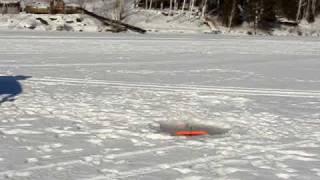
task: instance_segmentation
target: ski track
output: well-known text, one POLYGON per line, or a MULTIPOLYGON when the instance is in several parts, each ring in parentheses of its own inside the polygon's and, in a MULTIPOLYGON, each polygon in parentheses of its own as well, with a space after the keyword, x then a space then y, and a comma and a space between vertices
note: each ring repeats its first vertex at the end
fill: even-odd
POLYGON ((59 78, 34 78, 29 81, 36 82, 52 82, 61 84, 70 83, 76 85, 80 85, 84 84, 91 85, 106 85, 115 87, 143 89, 159 91, 179 91, 204 92, 213 92, 219 94, 231 94, 235 95, 258 96, 266 96, 281 97, 304 98, 320 98, 320 91, 306 91, 300 90, 278 89, 274 89, 252 88, 230 87, 208 86, 197 86, 175 85, 168 85, 146 84, 139 84, 120 82, 112 82, 100 81, 88 79, 81 79, 59 78))
POLYGON ((80 67, 85 66, 83 67, 88 67, 93 66, 91 67, 100 66, 112 66, 119 65, 117 66, 126 65, 131 65, 129 64, 135 65, 154 64, 173 63, 175 62, 173 61, 162 61, 160 62, 139 62, 141 63, 135 62, 125 62, 121 63, 117 62, 111 63, 87 63, 69 64, 22 64, 16 65, 0 64, 0 67, 21 68, 36 67, 74 67, 80 67))

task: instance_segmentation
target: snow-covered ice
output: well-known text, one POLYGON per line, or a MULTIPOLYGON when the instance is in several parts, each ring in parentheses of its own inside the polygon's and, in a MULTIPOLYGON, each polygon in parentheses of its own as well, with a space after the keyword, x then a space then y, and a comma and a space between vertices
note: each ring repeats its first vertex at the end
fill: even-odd
POLYGON ((22 32, 10 32, 0 31, 0 76, 32 76, 19 82, 24 91, 14 97, 16 101, 5 101, 0 106, 0 179, 87 179, 91 180, 106 179, 182 179, 210 180, 214 179, 320 179, 320 130, 320 43, 319 39, 291 37, 234 37, 207 35, 160 35, 62 33, 22 32), (160 122, 196 118, 201 121, 230 127, 230 132, 221 135, 198 137, 175 137, 155 130, 152 125, 160 122))

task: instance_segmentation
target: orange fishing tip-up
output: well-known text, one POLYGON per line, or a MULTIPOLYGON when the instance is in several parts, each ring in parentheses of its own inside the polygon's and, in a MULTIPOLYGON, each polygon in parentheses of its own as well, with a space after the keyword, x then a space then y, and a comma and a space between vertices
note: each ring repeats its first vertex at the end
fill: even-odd
POLYGON ((176 134, 178 136, 195 136, 208 135, 208 132, 204 131, 195 131, 191 130, 193 131, 177 131, 176 134))

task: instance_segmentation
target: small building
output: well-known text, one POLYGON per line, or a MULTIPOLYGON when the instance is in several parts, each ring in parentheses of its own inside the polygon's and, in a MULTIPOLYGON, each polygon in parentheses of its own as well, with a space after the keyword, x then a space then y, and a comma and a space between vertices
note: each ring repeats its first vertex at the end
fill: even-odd
POLYGON ((19 0, 0 0, 0 13, 3 14, 16 14, 20 13, 21 9, 21 5, 19 0))
POLYGON ((35 0, 25 5, 25 11, 26 13, 37 14, 49 14, 50 12, 50 0, 35 0))
POLYGON ((79 13, 80 7, 79 1, 78 0, 76 4, 76 2, 71 0, 51 0, 51 13, 56 14, 70 14, 79 13))
POLYGON ((25 11, 28 13, 37 14, 69 14, 78 13, 81 6, 75 3, 71 3, 68 1, 65 2, 64 0, 32 0, 32 2, 27 4, 25 7, 25 11))

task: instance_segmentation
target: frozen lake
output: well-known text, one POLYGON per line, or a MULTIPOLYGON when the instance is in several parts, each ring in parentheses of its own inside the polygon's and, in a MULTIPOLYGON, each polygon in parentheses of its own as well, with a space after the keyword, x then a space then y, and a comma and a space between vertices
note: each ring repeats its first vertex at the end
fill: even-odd
POLYGON ((0 148, 0 179, 30 179, 34 180, 51 179, 67 180, 74 179, 134 179, 153 180, 170 179, 191 180, 230 179, 319 179, 320 175, 320 39, 303 38, 231 37, 208 35, 151 35, 115 34, 29 33, 0 31, 0 103, 0 148), (192 137, 176 137, 159 132, 152 127, 158 122, 196 119, 231 128, 228 133, 216 136, 192 137))

